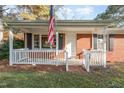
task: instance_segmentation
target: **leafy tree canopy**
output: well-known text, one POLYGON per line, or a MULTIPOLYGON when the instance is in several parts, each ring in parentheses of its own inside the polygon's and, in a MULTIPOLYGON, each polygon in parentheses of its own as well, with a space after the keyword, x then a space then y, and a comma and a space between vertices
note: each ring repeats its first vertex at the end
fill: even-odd
POLYGON ((97 20, 112 20, 115 26, 119 26, 119 27, 124 25, 124 6, 122 5, 112 5, 108 6, 108 7, 105 12, 102 13, 97 15, 98 16, 94 19, 97 20))
MULTIPOLYGON (((44 20, 49 19, 49 7, 51 6, 45 5, 20 5, 12 6, 6 5, 8 6, 0 6, 0 13, 2 17, 3 15, 3 18, 1 19, 8 20, 44 20), (9 10, 5 10, 3 13, 3 9, 6 9, 2 7, 5 7, 9 10)), ((56 11, 57 13, 58 9, 64 7, 62 6, 54 6, 55 16, 57 19, 56 11)))
MULTIPOLYGON (((20 13, 20 17, 21 17, 25 20, 33 20, 42 19, 42 20, 50 18, 49 17, 49 6, 45 5, 25 5, 21 6, 16 6, 19 8, 20 12, 19 15, 20 13)), ((54 6, 54 10, 55 12, 60 8, 63 6, 54 6)))

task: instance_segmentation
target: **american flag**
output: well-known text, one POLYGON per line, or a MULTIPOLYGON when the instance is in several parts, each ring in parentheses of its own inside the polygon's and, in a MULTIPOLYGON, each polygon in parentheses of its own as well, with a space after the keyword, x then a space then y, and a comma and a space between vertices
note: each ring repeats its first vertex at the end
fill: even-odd
POLYGON ((54 22, 55 20, 53 14, 53 6, 51 4, 50 9, 50 17, 49 24, 48 37, 48 43, 52 46, 54 46, 54 22))

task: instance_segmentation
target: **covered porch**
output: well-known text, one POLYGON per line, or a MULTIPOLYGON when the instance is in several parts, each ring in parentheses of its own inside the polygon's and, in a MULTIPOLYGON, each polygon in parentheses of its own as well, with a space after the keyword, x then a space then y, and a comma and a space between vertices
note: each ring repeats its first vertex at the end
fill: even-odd
MULTIPOLYGON (((17 64, 30 64, 34 65, 38 64, 51 65, 64 65, 66 66, 66 70, 68 70, 68 54, 66 50, 59 50, 58 47, 58 32, 56 32, 56 44, 55 48, 47 49, 30 48, 30 45, 27 49, 27 47, 19 49, 13 49, 13 34, 12 30, 9 30, 9 55, 10 53, 9 58, 9 63, 10 65, 17 64)), ((26 38, 25 42, 27 40, 26 38)), ((26 44, 25 46, 27 46, 26 44)))
POLYGON ((24 22, 18 22, 20 23, 15 23, 11 24, 14 28, 17 27, 21 27, 20 29, 24 34, 25 47, 22 49, 13 49, 13 29, 10 29, 9 32, 10 60, 10 65, 17 64, 30 64, 34 65, 39 64, 58 65, 64 65, 66 66, 66 70, 68 70, 68 65, 74 65, 78 63, 80 63, 77 65, 84 65, 84 66, 88 72, 90 70, 88 70, 90 66, 91 61, 94 65, 101 66, 106 65, 106 47, 105 38, 106 40, 105 30, 104 28, 105 24, 101 23, 103 24, 96 25, 96 23, 89 23, 89 24, 86 22, 78 22, 81 24, 72 24, 71 22, 67 24, 67 22, 61 22, 56 24, 59 26, 55 27, 56 34, 55 32, 55 39, 56 45, 54 48, 50 49, 48 45, 46 44, 45 40, 47 40, 45 36, 47 35, 48 27, 47 29, 48 24, 45 22, 32 23, 24 22), (76 54, 77 50, 76 43, 77 34, 91 34, 92 38, 94 34, 100 34, 103 38, 102 42, 97 45, 99 45, 99 49, 94 49, 93 47, 89 50, 82 48, 81 51, 81 59, 77 58, 76 59, 76 54), (62 40, 59 39, 63 38, 62 39, 62 40), (92 27, 87 27, 90 26, 92 27), (64 39, 64 43, 63 41, 64 39))

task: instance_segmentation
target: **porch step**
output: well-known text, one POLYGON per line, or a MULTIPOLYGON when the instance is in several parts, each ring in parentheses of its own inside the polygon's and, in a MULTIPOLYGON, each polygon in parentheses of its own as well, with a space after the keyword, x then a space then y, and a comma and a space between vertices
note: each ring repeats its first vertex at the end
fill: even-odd
POLYGON ((78 59, 68 59, 68 64, 71 65, 82 65, 82 60, 78 59))

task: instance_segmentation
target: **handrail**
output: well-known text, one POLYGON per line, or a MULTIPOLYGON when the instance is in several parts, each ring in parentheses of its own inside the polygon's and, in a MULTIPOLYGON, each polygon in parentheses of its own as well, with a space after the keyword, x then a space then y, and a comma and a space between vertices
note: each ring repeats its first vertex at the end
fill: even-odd
POLYGON ((46 52, 50 52, 59 51, 63 51, 64 53, 64 50, 60 50, 52 49, 13 49, 13 51, 25 51, 29 52, 27 51, 31 52, 35 51, 33 52, 42 52, 40 51, 46 52))

